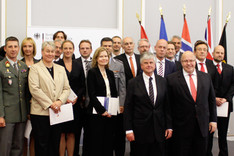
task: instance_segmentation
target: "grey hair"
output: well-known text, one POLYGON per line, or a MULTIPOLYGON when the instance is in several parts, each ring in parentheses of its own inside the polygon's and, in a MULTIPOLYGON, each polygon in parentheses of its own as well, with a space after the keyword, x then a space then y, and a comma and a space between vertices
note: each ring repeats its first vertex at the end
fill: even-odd
POLYGON ((181 40, 181 37, 177 35, 174 35, 171 40, 171 42, 173 38, 177 38, 177 39, 181 40))
POLYGON ((55 49, 55 46, 54 41, 46 41, 42 43, 42 50, 41 48, 42 52, 45 48, 45 47, 50 46, 54 49, 55 49))
POLYGON ((139 45, 141 41, 145 41, 146 42, 150 45, 149 41, 147 39, 143 38, 144 39, 139 39, 137 43, 137 44, 139 48, 139 45))
POLYGON ((147 52, 143 53, 140 57, 140 62, 141 64, 144 60, 149 59, 153 59, 155 63, 156 61, 156 59, 154 54, 149 52, 147 52))

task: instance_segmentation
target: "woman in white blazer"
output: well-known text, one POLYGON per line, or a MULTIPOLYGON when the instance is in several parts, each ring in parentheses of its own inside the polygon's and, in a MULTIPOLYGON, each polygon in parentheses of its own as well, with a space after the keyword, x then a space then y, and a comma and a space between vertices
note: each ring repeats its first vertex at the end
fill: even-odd
POLYGON ((60 106, 65 103, 68 97, 70 92, 70 88, 66 73, 64 67, 53 63, 54 58, 55 54, 55 47, 54 42, 44 42, 42 45, 42 60, 38 63, 31 66, 29 74, 29 88, 32 96, 31 103, 31 110, 30 112, 31 116, 32 128, 34 132, 35 138, 35 152, 36 156, 51 156, 59 154, 60 130, 59 125, 50 126, 49 115, 49 107, 56 113, 60 111, 60 106))

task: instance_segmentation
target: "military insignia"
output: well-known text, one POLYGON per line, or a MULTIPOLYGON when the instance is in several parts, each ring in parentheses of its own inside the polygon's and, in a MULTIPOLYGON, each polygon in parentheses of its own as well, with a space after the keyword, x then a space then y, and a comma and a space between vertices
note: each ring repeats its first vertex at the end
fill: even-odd
POLYGON ((8 84, 11 85, 12 85, 12 79, 8 79, 8 84))
POLYGON ((5 64, 8 69, 10 66, 10 65, 9 61, 6 61, 5 64))
POLYGON ((27 70, 26 69, 22 69, 21 72, 22 73, 26 72, 27 70))

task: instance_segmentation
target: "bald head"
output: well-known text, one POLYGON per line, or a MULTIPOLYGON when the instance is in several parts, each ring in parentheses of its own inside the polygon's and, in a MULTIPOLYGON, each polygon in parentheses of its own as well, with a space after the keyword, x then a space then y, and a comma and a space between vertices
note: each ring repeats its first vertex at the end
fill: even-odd
POLYGON ((123 40, 122 44, 122 48, 123 48, 126 54, 132 56, 134 52, 134 42, 132 38, 130 37, 125 37, 123 40))
POLYGON ((196 58, 194 54, 195 53, 190 52, 192 51, 187 51, 185 52, 184 52, 181 58, 181 63, 183 68, 186 72, 191 74, 192 73, 194 72, 196 63, 195 60, 196 62, 196 58))
POLYGON ((156 54, 157 59, 162 60, 164 59, 166 55, 167 47, 168 44, 166 40, 162 39, 159 39, 161 40, 158 40, 154 48, 155 48, 156 54))
POLYGON ((224 60, 225 52, 225 50, 223 46, 219 45, 214 48, 214 52, 211 54, 213 54, 213 58, 215 62, 219 63, 224 60))

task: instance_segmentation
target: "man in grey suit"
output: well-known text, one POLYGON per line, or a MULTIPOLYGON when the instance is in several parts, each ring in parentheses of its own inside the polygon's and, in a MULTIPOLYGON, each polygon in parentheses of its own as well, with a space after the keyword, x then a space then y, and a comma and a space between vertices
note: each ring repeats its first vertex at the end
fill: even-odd
POLYGON ((125 152, 125 133, 123 127, 123 117, 124 105, 126 94, 126 85, 124 67, 122 61, 119 60, 112 57, 113 47, 113 42, 111 38, 107 37, 106 37, 101 40, 101 46, 106 48, 107 50, 111 56, 111 57, 109 61, 109 69, 113 71, 114 72, 116 85, 119 98, 119 101, 120 111, 116 118, 115 136, 114 145, 115 155, 118 156, 123 156, 125 152))
POLYGON ((0 150, 1 156, 18 156, 22 155, 23 144, 25 125, 27 118, 28 111, 29 101, 27 97, 28 93, 28 88, 27 84, 28 80, 28 69, 26 64, 21 61, 17 60, 17 56, 19 51, 19 42, 17 38, 13 37, 8 37, 5 41, 5 46, 4 50, 6 51, 6 56, 0 63, 0 150))

